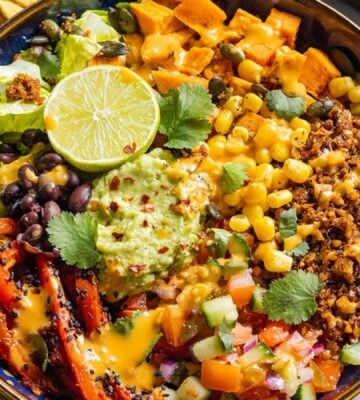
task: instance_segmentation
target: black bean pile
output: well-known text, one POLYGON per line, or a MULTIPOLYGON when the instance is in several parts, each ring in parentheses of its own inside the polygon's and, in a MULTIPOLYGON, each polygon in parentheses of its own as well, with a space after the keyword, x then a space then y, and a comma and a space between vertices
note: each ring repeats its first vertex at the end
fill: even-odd
MULTIPOLYGON (((50 219, 65 210, 77 213, 85 210, 91 195, 91 186, 86 183, 82 183, 77 173, 67 166, 63 157, 51 150, 50 146, 45 146, 45 149, 36 155, 34 166, 25 163, 19 168, 17 180, 2 188, 0 192, 0 197, 7 210, 7 216, 18 219, 20 232, 17 238, 19 242, 23 243, 27 251, 34 253, 42 251, 57 255, 57 251, 53 249, 47 239, 46 228, 50 219), (60 185, 51 178, 51 172, 58 166, 63 166, 66 179, 65 185, 60 185)), ((38 143, 48 144, 47 134, 40 130, 31 129, 24 132, 21 137, 22 144, 30 150, 38 143)), ((20 158, 19 146, 3 142, 0 146, 0 161, 4 164, 10 164, 20 158)))

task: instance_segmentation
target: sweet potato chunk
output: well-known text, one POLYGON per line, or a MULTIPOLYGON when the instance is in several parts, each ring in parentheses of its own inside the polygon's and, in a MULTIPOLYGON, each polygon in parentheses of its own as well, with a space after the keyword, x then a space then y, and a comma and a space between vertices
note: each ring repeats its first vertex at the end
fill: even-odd
POLYGON ((136 3, 134 2, 130 3, 131 10, 136 18, 138 23, 140 27, 141 32, 147 35, 158 32, 159 33, 167 33, 174 32, 181 29, 184 26, 174 17, 173 10, 158 4, 151 0, 144 0, 140 3, 136 3))
POLYGON ((320 50, 313 48, 309 48, 304 54, 307 58, 301 72, 299 80, 306 86, 308 92, 316 98, 325 90, 328 84, 332 79, 340 76, 342 74, 340 72, 331 61, 327 55, 320 50))
POLYGON ((186 54, 182 62, 179 66, 179 71, 187 74, 194 75, 199 75, 211 61, 214 55, 214 51, 212 49, 205 47, 200 48, 198 47, 192 47, 186 54))
POLYGON ((264 120, 265 119, 261 116, 255 113, 247 111, 242 117, 241 117, 237 120, 236 125, 240 126, 245 127, 250 131, 248 132, 255 134, 264 120))
POLYGON ((301 19, 295 15, 280 11, 273 7, 269 16, 267 17, 266 22, 271 25, 275 28, 280 27, 280 33, 282 37, 286 39, 286 43, 290 48, 295 48, 295 44, 298 30, 301 22, 301 19))
POLYGON ((266 44, 260 44, 249 47, 244 49, 247 58, 250 59, 260 65, 265 66, 270 65, 274 59, 276 54, 276 50, 284 44, 285 39, 278 39, 273 42, 266 44))
POLYGON ((123 36, 124 41, 127 46, 129 50, 129 51, 126 56, 126 62, 127 66, 131 67, 134 66, 138 66, 142 64, 141 52, 141 48, 143 44, 144 40, 142 35, 137 33, 132 33, 134 34, 127 34, 123 36))
POLYGON ((233 89, 233 93, 236 95, 244 96, 244 95, 252 90, 252 83, 248 81, 238 77, 232 77, 230 80, 230 85, 233 89))
POLYGON ((242 9, 238 9, 229 24, 229 28, 234 30, 243 35, 250 26, 253 25, 259 24, 262 22, 261 19, 253 15, 242 9))
POLYGON ((184 83, 195 84, 199 84, 206 88, 208 87, 208 82, 205 78, 190 76, 178 72, 162 71, 152 71, 152 74, 157 86, 159 92, 162 94, 166 93, 169 89, 173 89, 179 87, 184 83))

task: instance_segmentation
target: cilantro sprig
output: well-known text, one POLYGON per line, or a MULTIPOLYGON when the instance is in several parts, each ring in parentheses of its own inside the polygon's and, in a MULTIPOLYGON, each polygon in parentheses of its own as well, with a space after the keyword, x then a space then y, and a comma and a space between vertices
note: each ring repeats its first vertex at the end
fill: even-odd
POLYGON ((266 93, 265 100, 266 104, 270 111, 273 111, 280 118, 290 121, 295 117, 302 115, 305 111, 305 97, 300 96, 294 97, 290 97, 286 95, 282 90, 273 90, 266 93))
POLYGON ((160 100, 160 114, 161 116, 159 129, 160 133, 167 135, 168 139, 166 147, 175 149, 190 148, 194 148, 202 141, 206 139, 211 129, 211 125, 209 119, 213 111, 214 107, 211 101, 211 97, 204 87, 198 85, 194 85, 184 84, 176 89, 169 90, 160 100))
POLYGON ((279 230, 280 234, 283 239, 290 237, 296 234, 297 230, 297 216, 296 209, 294 208, 290 208, 292 209, 285 210, 281 212, 280 217, 278 221, 279 230))
POLYGON ((96 248, 97 232, 97 221, 88 213, 73 214, 69 212, 63 212, 63 213, 50 219, 47 229, 49 240, 52 245, 60 250, 61 257, 68 265, 75 265, 82 269, 92 268, 99 260, 100 255, 96 248))
POLYGON ((232 162, 230 163, 225 163, 223 166, 223 170, 221 179, 221 183, 224 193, 227 194, 232 193, 239 189, 244 183, 247 178, 247 167, 245 164, 237 162, 232 162))
POLYGON ((307 254, 310 248, 310 247, 307 242, 302 242, 293 248, 293 249, 286 251, 286 254, 290 256, 299 257, 303 256, 307 254))
POLYGON ((309 319, 315 314, 317 307, 316 298, 323 286, 323 284, 317 275, 301 271, 290 271, 285 278, 274 280, 270 285, 269 289, 265 294, 263 303, 264 309, 270 320, 277 321, 282 320, 289 324, 298 324, 309 319))
POLYGON ((233 347, 234 338, 232 334, 232 331, 235 325, 235 323, 233 322, 229 322, 224 318, 218 328, 218 335, 226 353, 230 353, 234 351, 234 345, 233 347))

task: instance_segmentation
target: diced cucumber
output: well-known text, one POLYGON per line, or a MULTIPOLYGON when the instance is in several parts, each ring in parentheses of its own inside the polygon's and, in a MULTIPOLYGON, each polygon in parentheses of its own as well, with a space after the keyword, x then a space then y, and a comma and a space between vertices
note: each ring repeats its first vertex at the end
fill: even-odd
POLYGON ((180 400, 206 400, 210 398, 212 392, 203 386, 199 378, 194 376, 189 376, 191 377, 186 378, 178 389, 177 394, 180 400))
POLYGON ((216 335, 204 339, 194 344, 192 348, 192 351, 195 357, 201 362, 207 359, 212 359, 222 355, 226 354, 224 347, 218 335, 216 335))
POLYGON ((240 254, 244 256, 247 259, 249 259, 251 255, 251 251, 249 245, 247 241, 244 237, 237 233, 234 233, 231 237, 229 245, 230 252, 232 255, 236 254, 240 254))
POLYGON ((241 273, 248 269, 248 263, 244 261, 236 260, 229 260, 224 263, 223 268, 223 275, 226 280, 230 279, 231 276, 237 274, 241 273))
POLYGON ((149 355, 150 355, 153 350, 155 346, 163 335, 163 333, 159 332, 154 338, 149 345, 149 346, 146 351, 143 357, 142 361, 145 361, 149 355))
POLYGON ((257 285, 254 290, 252 298, 250 304, 250 308, 254 311, 260 313, 265 313, 263 306, 263 299, 266 292, 266 289, 261 287, 257 285))
POLYGON ((274 354, 270 348, 266 345, 264 343, 260 343, 239 357, 239 363, 243 366, 241 367, 245 368, 253 364, 258 363, 269 360, 274 358, 274 354))
POLYGON ((356 365, 360 365, 360 342, 356 342, 356 343, 350 345, 350 344, 344 346, 340 352, 340 361, 341 361, 346 364, 356 365))
POLYGON ((304 383, 300 385, 299 386, 295 394, 291 399, 294 400, 316 400, 316 394, 315 389, 312 383, 304 383))
POLYGON ((238 317, 238 312, 235 304, 234 304, 230 295, 219 297, 205 302, 200 306, 204 314, 209 327, 214 327, 220 325, 224 318, 225 318, 227 322, 235 322, 238 317))

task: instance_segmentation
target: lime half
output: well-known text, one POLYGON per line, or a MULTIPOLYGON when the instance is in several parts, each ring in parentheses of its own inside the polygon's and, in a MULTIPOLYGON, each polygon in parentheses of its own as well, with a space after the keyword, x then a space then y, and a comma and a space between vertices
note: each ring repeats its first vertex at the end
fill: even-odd
POLYGON ((97 66, 88 68, 65 78, 54 89, 45 107, 44 118, 50 142, 56 151, 62 155, 71 164, 82 170, 92 172, 108 170, 120 164, 130 160, 144 153, 150 146, 156 134, 160 116, 158 101, 152 88, 140 77, 128 68, 109 66, 97 66))

